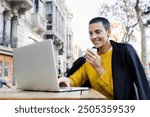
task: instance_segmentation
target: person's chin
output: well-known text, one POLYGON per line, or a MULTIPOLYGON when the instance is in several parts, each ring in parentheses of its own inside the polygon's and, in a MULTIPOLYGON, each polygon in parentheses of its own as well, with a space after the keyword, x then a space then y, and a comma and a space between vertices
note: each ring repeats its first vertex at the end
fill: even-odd
POLYGON ((94 46, 95 48, 99 48, 103 45, 99 44, 95 44, 94 46))

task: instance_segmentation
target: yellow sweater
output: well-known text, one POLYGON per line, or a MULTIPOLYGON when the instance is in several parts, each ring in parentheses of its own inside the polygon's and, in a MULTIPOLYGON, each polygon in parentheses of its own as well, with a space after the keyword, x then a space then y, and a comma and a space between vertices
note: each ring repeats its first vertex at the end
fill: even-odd
POLYGON ((104 72, 100 77, 98 75, 94 68, 89 64, 91 63, 86 62, 72 75, 69 77, 71 82, 70 83, 71 86, 81 86, 85 81, 89 79, 90 82, 92 87, 93 88, 101 93, 107 97, 107 99, 113 99, 113 93, 114 95, 113 88, 112 71, 111 62, 112 54, 112 50, 111 50, 106 53, 102 55, 98 55, 101 57, 101 61, 102 65, 103 66, 105 71, 104 72))

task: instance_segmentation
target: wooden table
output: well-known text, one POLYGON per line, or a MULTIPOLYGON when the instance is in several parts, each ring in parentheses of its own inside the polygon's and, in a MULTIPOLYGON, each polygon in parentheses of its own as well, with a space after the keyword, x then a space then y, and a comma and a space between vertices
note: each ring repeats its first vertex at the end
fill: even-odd
POLYGON ((50 92, 34 91, 26 91, 18 90, 15 88, 10 88, 12 89, 6 88, 0 88, 0 100, 102 100, 106 99, 106 97, 100 93, 93 89, 91 89, 84 91, 80 92, 82 91, 65 92, 56 92, 58 93, 50 92))

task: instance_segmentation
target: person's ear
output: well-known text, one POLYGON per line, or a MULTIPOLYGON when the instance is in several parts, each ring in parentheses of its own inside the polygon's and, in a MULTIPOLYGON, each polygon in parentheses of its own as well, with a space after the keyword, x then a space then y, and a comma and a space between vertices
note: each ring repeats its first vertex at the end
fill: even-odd
POLYGON ((111 29, 110 28, 106 31, 108 31, 108 37, 110 37, 111 33, 111 29))

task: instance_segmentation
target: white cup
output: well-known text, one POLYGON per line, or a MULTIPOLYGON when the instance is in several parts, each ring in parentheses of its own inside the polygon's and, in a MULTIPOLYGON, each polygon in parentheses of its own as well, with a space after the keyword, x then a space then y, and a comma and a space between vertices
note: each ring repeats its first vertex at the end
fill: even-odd
POLYGON ((95 54, 97 54, 97 49, 95 48, 91 48, 87 49, 89 50, 95 54))
POLYGON ((89 50, 95 54, 96 56, 97 52, 97 49, 95 48, 89 48, 85 51, 83 51, 83 54, 82 54, 85 59, 86 57, 86 51, 89 50))

